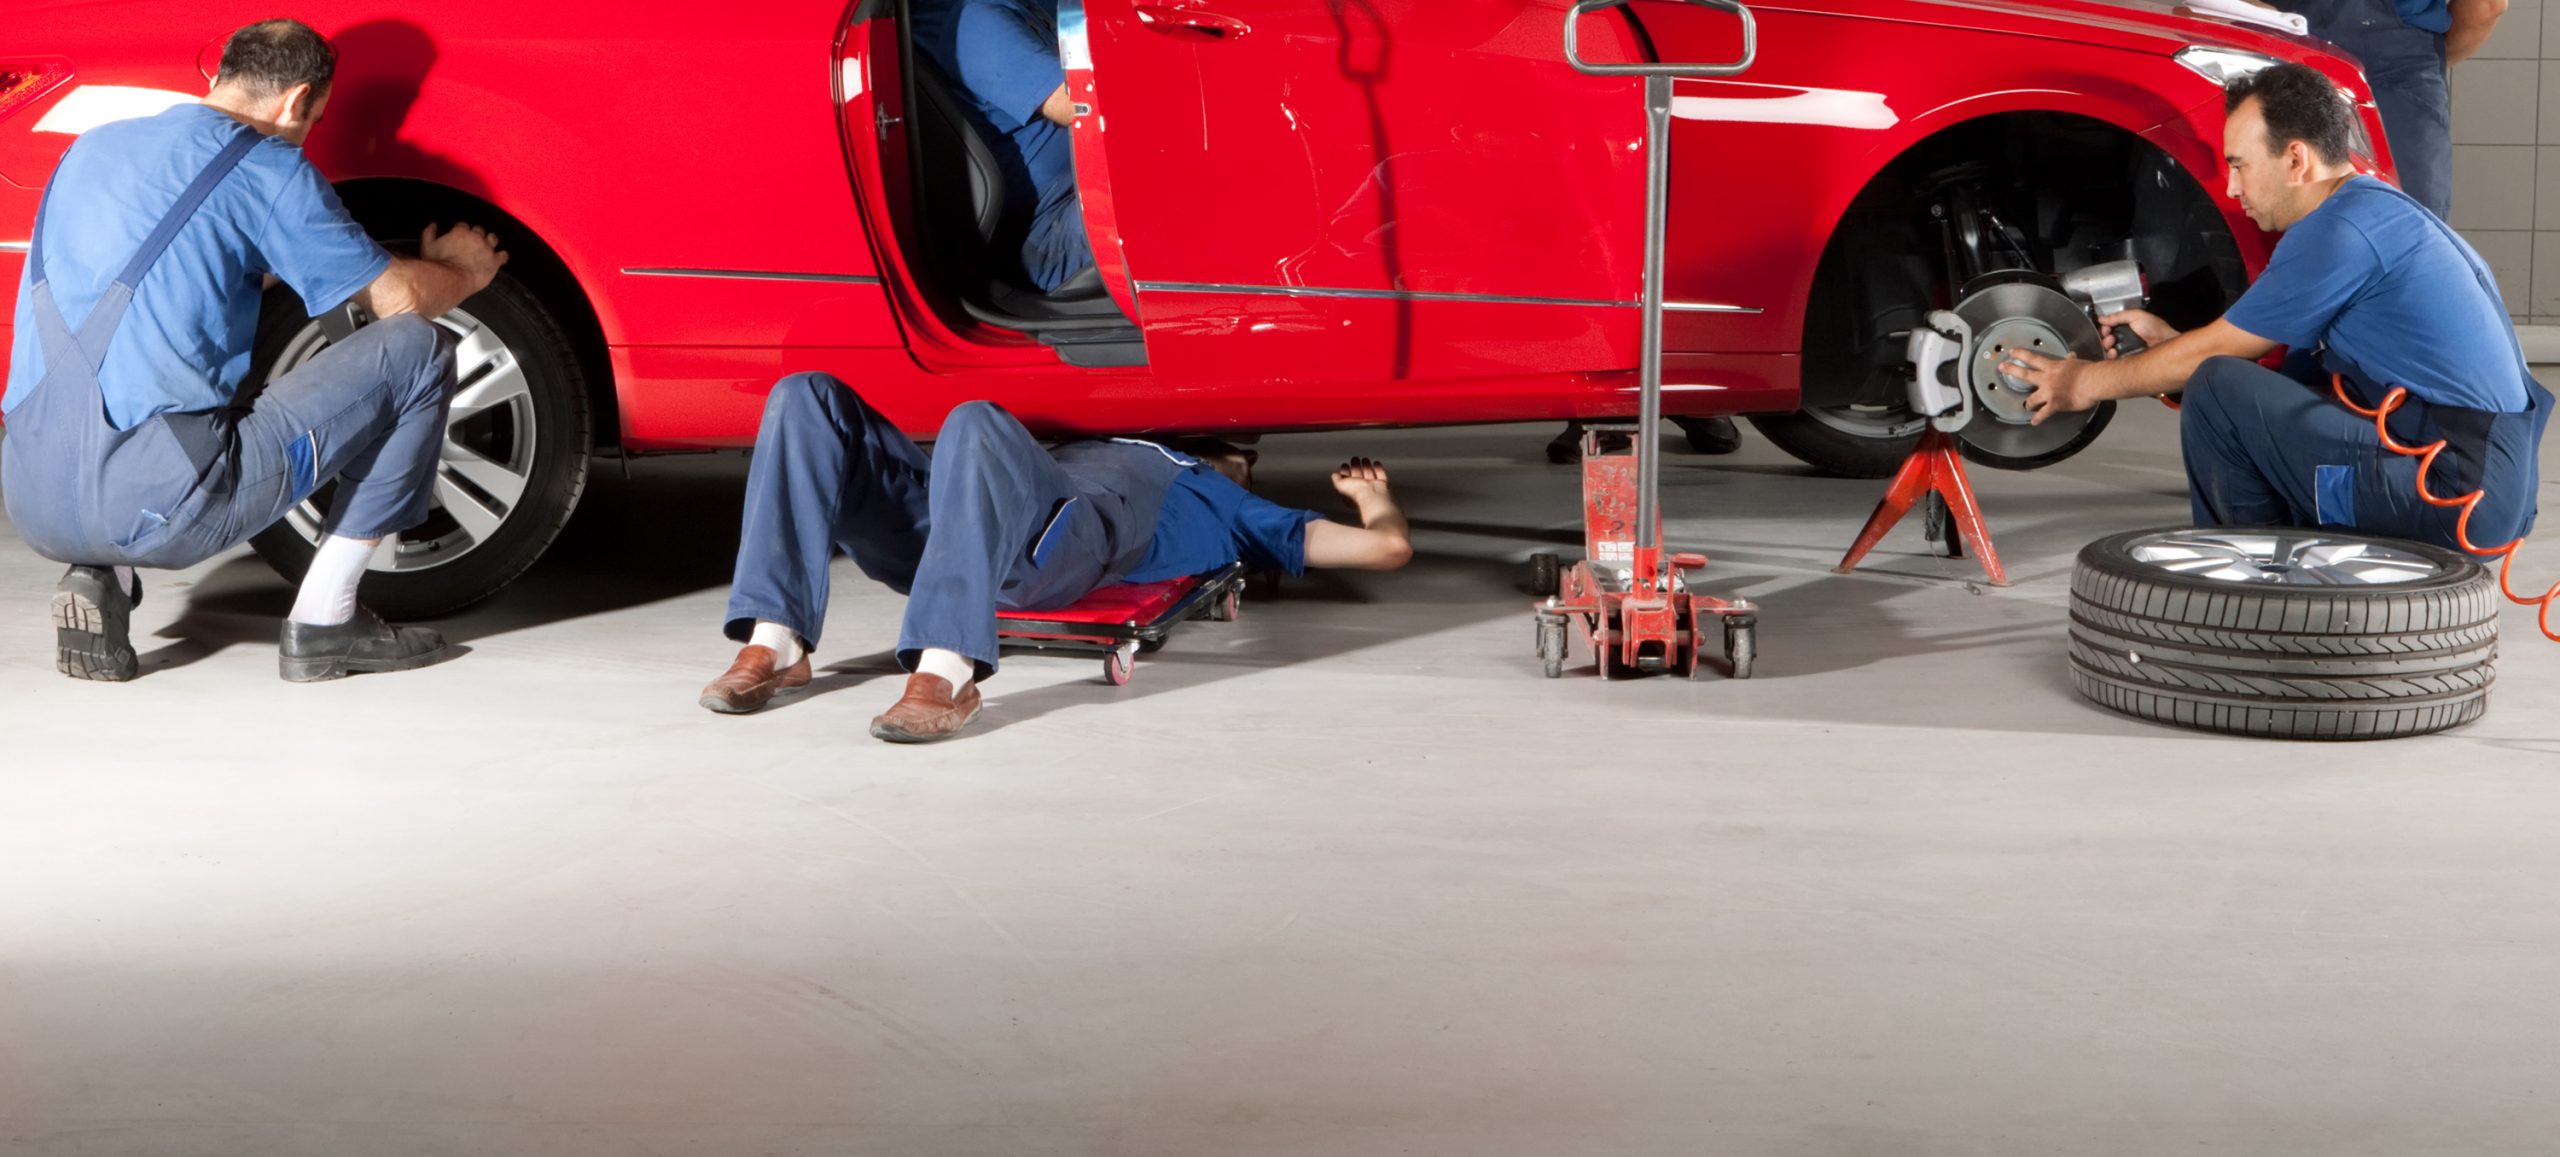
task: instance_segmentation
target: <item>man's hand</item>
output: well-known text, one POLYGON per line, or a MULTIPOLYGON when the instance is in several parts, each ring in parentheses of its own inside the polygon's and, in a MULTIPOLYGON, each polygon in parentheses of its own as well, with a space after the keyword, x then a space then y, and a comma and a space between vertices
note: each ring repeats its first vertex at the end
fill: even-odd
POLYGON ((1412 560, 1409 523, 1389 492, 1386 467, 1373 460, 1355 457, 1332 473, 1333 486, 1357 508, 1363 526, 1356 528, 1325 520, 1311 521, 1306 528, 1306 561, 1308 566, 1393 571, 1412 560))
POLYGON ((2147 310, 2134 309, 2102 316, 2098 321, 2104 347, 2108 358, 2119 357, 2114 329, 2119 326, 2128 326, 2146 347, 2156 347, 2177 337, 2181 332, 2147 310))
POLYGON ((2091 395, 2082 388, 2083 376, 2092 364, 2075 357, 2056 359, 2033 351, 2010 349, 1999 366, 2000 372, 2036 386, 2024 403, 2033 416, 2032 423, 2041 426, 2052 414, 2079 412, 2094 408, 2102 399, 2091 395))
POLYGON ((459 224, 444 232, 429 224, 420 237, 420 257, 394 256, 387 269, 358 295, 359 300, 375 317, 384 318, 412 312, 433 319, 450 311, 466 299, 486 288, 507 259, 494 236, 469 224, 459 224))
POLYGON ((468 223, 458 223, 442 233, 431 223, 422 233, 419 250, 422 258, 448 265, 464 275, 468 287, 463 296, 467 297, 486 288, 509 257, 499 248, 496 236, 468 223))
POLYGON ((1382 464, 1370 459, 1355 457, 1338 468, 1330 477, 1335 489, 1357 509, 1366 510, 1371 501, 1390 501, 1387 470, 1382 464))

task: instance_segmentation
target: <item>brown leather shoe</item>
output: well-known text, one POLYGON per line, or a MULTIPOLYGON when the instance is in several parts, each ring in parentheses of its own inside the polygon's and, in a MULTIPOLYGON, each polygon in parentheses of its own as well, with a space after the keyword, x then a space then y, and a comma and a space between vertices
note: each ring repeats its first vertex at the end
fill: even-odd
POLYGON ((910 675, 901 699, 887 712, 873 719, 869 732, 877 738, 894 743, 928 743, 955 737, 974 719, 981 706, 981 696, 974 681, 954 697, 948 679, 919 672, 910 675))
POLYGON ((742 648, 729 670, 705 687, 699 700, 700 705, 712 711, 727 714, 751 713, 765 707, 779 691, 806 686, 812 679, 811 665, 806 654, 789 669, 778 672, 774 668, 778 657, 770 647, 751 645, 742 648))

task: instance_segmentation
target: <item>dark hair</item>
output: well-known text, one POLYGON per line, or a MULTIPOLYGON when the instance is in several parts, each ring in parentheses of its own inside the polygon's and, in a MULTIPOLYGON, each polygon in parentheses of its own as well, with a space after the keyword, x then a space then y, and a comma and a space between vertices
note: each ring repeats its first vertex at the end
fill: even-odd
POLYGON ((2307 65, 2285 62, 2233 81, 2226 86, 2226 114, 2236 113, 2247 100, 2256 99, 2266 127, 2270 154, 2281 154, 2292 141, 2304 141, 2324 163, 2340 164, 2349 162, 2359 128, 2352 110, 2334 82, 2307 65))
POLYGON ((216 78, 216 84, 237 84, 261 98, 271 98, 301 85, 309 84, 314 102, 328 93, 334 75, 336 51, 318 32, 300 21, 282 18, 259 21, 235 31, 225 44, 216 78))

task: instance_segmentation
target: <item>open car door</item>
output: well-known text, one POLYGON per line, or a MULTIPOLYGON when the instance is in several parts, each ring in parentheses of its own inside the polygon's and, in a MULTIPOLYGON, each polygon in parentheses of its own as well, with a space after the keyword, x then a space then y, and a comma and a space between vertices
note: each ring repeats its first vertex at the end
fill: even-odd
MULTIPOLYGON (((1326 401, 1392 381, 1448 381, 1453 421, 1500 414, 1503 377, 1552 391, 1554 371, 1626 372, 1635 365, 1644 201, 1643 110, 1632 83, 1578 74, 1560 56, 1565 0, 1061 0, 1059 31, 1077 111, 1074 137, 1085 215, 1107 286, 1142 328, 1151 373, 1171 388, 1271 389, 1306 399, 1305 422, 1324 423, 1326 401)), ((1581 34, 1589 55, 1641 60, 1630 24, 1592 17, 1581 34)))

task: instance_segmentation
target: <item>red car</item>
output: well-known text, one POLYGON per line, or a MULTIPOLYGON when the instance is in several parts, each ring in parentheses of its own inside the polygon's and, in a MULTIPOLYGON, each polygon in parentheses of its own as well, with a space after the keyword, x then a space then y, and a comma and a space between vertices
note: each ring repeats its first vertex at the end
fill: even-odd
MULTIPOLYGON (((830 370, 919 432, 963 399, 988 398, 1055 432, 1219 432, 1620 416, 1632 410, 1644 198, 1640 82, 1577 73, 1562 56, 1568 0, 1060 0, 1079 184, 1100 276, 1045 296, 1014 285, 987 242, 1004 208, 990 153, 907 43, 900 0, 781 0, 729 5, 448 0, 417 16, 379 0, 306 0, 300 9, 342 52, 333 100, 308 150, 356 216, 387 240, 459 218, 495 229, 515 257, 497 283, 444 322, 468 335, 435 518, 402 541, 367 595, 395 617, 433 613, 493 593, 534 561, 571 513, 592 456, 747 445, 768 384, 790 370, 830 370)), ((2360 72, 2319 43, 2179 13, 2153 0, 1792 0, 1757 10, 1757 62, 1743 76, 1678 85, 1668 261, 1667 409, 1676 415, 1749 414, 1776 444, 1820 468, 1872 476, 1896 465, 1919 428, 1901 402, 1902 333, 1977 274, 2141 258, 2160 313, 2189 324, 2219 313, 2271 247, 2220 192, 2221 77, 2282 58, 2325 69, 2381 136, 2360 72)), ((0 57, 0 282, 13 299, 40 186, 78 130, 200 95, 228 30, 274 12, 270 0, 16 0, 0 57)), ((1741 52, 1742 18, 1695 2, 1639 0, 1578 18, 1589 60, 1730 60, 1741 52)), ((307 358, 354 319, 313 318, 278 290, 262 329, 257 375, 307 358)), ((2076 453, 2104 419, 1973 448, 1992 464, 2032 468, 2076 453)), ((268 559, 296 573, 315 523, 292 516, 257 540, 268 559)))

